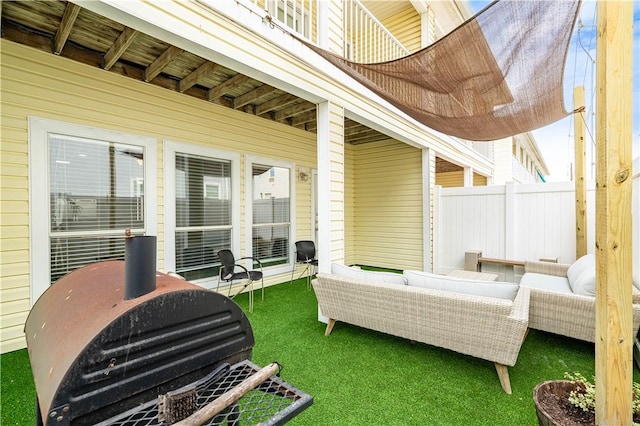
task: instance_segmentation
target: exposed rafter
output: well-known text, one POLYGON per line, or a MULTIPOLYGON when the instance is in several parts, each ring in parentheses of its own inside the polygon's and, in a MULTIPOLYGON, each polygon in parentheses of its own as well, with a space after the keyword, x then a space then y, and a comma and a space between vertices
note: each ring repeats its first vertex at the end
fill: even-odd
POLYGON ((59 55, 63 48, 73 27, 75 21, 80 11, 81 7, 73 3, 67 3, 66 7, 59 26, 55 35, 53 46, 53 54, 59 55))
POLYGON ((249 81, 249 77, 242 74, 238 74, 234 76, 215 87, 209 90, 207 97, 208 101, 214 101, 226 94, 229 91, 244 84, 249 81))
POLYGON ((256 102, 261 98, 277 91, 278 89, 265 84, 253 90, 235 98, 233 104, 233 109, 238 109, 250 103, 256 102))
POLYGON ((196 84, 203 79, 208 75, 213 73, 221 67, 217 64, 212 62, 207 61, 200 66, 195 70, 189 74, 178 83, 178 91, 183 92, 196 84))
POLYGON ((108 71, 124 53, 131 44, 138 33, 138 31, 128 27, 127 26, 114 43, 109 49, 106 53, 103 60, 103 68, 108 71))
POLYGON ((167 66, 176 58, 183 52, 183 50, 174 46, 169 46, 164 52, 145 69, 144 74, 144 81, 148 82, 154 79, 157 75, 161 73, 163 69, 167 66))

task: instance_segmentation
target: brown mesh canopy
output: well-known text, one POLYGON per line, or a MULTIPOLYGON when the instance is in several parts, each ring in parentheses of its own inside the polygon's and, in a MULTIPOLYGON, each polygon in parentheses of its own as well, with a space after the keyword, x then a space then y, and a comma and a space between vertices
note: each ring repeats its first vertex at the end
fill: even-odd
POLYGON ((492 3, 477 15, 435 43, 409 56, 388 62, 368 64, 354 63, 311 44, 305 43, 314 51, 409 115, 427 126, 443 133, 470 140, 493 140, 533 130, 561 119, 568 114, 564 107, 563 90, 563 70, 571 37, 581 1, 557 1, 543 0, 521 1, 503 0, 492 3))

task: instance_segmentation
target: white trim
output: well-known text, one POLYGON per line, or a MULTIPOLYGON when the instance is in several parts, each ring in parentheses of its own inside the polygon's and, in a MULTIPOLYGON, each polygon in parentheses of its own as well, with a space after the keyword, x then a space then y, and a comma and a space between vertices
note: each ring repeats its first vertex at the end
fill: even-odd
MULTIPOLYGON (((427 148, 422 150, 422 196, 423 200, 422 204, 423 228, 423 270, 427 272, 432 272, 433 268, 431 261, 431 201, 430 197, 431 189, 431 171, 430 164, 431 160, 430 156, 431 152, 429 148, 427 148)), ((434 216, 436 207, 434 205, 434 216)))
MULTIPOLYGON (((164 140, 164 248, 164 271, 175 271, 175 223, 176 219, 175 204, 175 157, 176 153, 190 154, 215 159, 231 161, 232 226, 231 237, 232 246, 230 249, 235 253, 240 251, 240 199, 240 154, 213 148, 168 140, 164 140)), ((191 281, 206 288, 214 288, 218 281, 218 277, 191 281)))
POLYGON ((157 140, 151 137, 98 128, 60 121, 29 116, 28 123, 29 189, 29 218, 31 307, 50 285, 50 238, 49 175, 48 133, 53 133, 139 146, 144 148, 144 180, 150 184, 145 185, 145 235, 157 235, 157 217, 156 213, 157 199, 157 140))
MULTIPOLYGON (((256 164, 274 166, 289 169, 290 189, 290 211, 289 256, 287 264, 265 268, 264 273, 265 277, 285 273, 291 273, 291 270, 294 266, 294 250, 291 250, 292 243, 295 239, 296 231, 296 180, 296 167, 295 163, 263 157, 249 155, 245 155, 245 170, 244 174, 245 180, 245 207, 244 211, 245 217, 245 253, 240 257, 251 256, 253 249, 253 243, 252 239, 253 231, 253 194, 252 165, 256 164)), ((252 268, 251 262, 247 260, 245 267, 252 268)))
POLYGON ((311 174, 311 215, 310 232, 311 238, 314 242, 317 248, 318 242, 318 201, 318 192, 317 188, 318 182, 318 169, 312 169, 311 174))
MULTIPOLYGON (((331 206, 332 202, 331 195, 331 150, 330 135, 331 128, 330 117, 330 106, 329 102, 322 102, 317 105, 317 156, 318 178, 318 226, 317 257, 319 261, 318 271, 324 273, 330 273, 330 265, 333 260, 331 257, 331 233, 333 232, 331 218, 331 206)), ((339 260, 344 261, 344 250, 342 250, 342 259, 339 260)), ((344 221, 344 213, 341 219, 344 221)), ((344 187, 339 189, 344 191, 344 187)))

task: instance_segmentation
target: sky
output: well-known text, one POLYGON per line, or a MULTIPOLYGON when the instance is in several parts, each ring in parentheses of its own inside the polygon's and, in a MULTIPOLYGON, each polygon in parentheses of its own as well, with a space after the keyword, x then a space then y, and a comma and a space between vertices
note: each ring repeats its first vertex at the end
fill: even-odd
MULTIPOLYGON (((587 146, 587 180, 595 180, 595 165, 593 161, 595 154, 595 93, 594 88, 595 76, 597 4, 595 0, 583 0, 577 23, 574 29, 565 68, 564 84, 565 88, 565 107, 567 111, 573 111, 573 91, 575 86, 584 86, 587 128, 586 140, 587 146)), ((574 153, 574 114, 566 118, 545 127, 532 131, 550 174, 546 177, 546 181, 565 181, 572 180, 574 153)), ((640 1, 633 1, 634 5, 633 24, 633 98, 632 119, 633 123, 632 138, 632 158, 640 157, 640 1)), ((491 2, 484 0, 471 0, 469 4, 475 14, 491 2)))

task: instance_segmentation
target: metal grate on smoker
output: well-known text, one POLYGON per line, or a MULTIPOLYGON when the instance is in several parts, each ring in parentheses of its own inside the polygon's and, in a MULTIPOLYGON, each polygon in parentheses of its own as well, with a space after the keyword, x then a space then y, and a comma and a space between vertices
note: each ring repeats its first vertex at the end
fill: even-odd
MULTIPOLYGON (((250 361, 246 360, 230 366, 223 364, 201 379, 97 424, 99 426, 113 425, 120 426, 163 426, 170 425, 187 417, 233 388, 261 369, 250 361)), ((206 423, 207 426, 266 425, 282 425, 312 404, 314 398, 276 377, 272 376, 244 395, 237 401, 206 423)))

